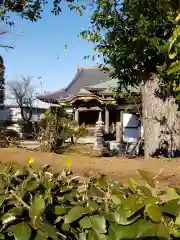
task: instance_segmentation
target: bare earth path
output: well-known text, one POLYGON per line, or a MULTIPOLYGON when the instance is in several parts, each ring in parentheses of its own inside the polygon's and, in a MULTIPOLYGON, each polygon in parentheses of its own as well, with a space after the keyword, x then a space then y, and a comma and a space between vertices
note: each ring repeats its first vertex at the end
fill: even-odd
POLYGON ((71 161, 72 165, 72 169, 75 174, 83 175, 86 173, 94 175, 98 173, 103 173, 108 175, 111 179, 118 180, 123 183, 127 183, 128 178, 133 178, 140 182, 139 174, 138 176, 137 171, 139 169, 144 169, 152 173, 155 177, 162 168, 163 170, 162 174, 158 177, 158 181, 161 186, 173 185, 180 186, 180 160, 147 159, 129 159, 117 157, 109 158, 98 158, 86 155, 75 153, 59 155, 42 152, 37 152, 19 148, 8 148, 6 149, 0 149, 0 162, 7 163, 17 163, 21 165, 27 164, 27 160, 29 156, 33 157, 36 166, 39 167, 49 164, 57 171, 67 167, 65 163, 67 159, 71 161))

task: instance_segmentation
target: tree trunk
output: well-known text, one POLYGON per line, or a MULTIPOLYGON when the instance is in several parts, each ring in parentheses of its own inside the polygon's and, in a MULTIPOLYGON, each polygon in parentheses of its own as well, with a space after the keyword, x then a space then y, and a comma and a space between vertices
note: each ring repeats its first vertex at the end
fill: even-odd
POLYGON ((178 107, 173 96, 168 94, 164 100, 158 93, 160 89, 161 82, 159 76, 156 74, 151 74, 147 81, 144 82, 141 87, 142 107, 143 120, 144 138, 144 145, 145 157, 148 158, 148 157, 158 155, 158 151, 162 148, 162 144, 166 143, 168 149, 168 153, 171 155, 176 151, 180 149, 180 138, 179 134, 180 130, 180 117, 177 115, 179 114, 178 107))
POLYGON ((27 112, 27 107, 24 108, 23 106, 20 106, 21 114, 21 116, 24 122, 29 123, 32 117, 33 113, 31 108, 29 106, 29 111, 27 114, 26 110, 27 112))

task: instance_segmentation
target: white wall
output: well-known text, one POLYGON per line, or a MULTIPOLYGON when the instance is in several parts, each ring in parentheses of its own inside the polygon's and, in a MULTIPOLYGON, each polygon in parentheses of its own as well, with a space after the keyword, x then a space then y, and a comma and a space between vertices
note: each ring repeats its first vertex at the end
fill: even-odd
POLYGON ((123 116, 123 131, 124 129, 123 140, 125 142, 134 142, 140 137, 141 133, 141 128, 139 126, 139 117, 135 115, 127 113, 124 113, 123 116))
MULTIPOLYGON (((10 107, 11 108, 0 109, 0 121, 7 121, 7 120, 15 122, 22 119, 21 114, 20 108, 10 107)), ((37 108, 33 109, 33 113, 31 121, 36 122, 40 121, 43 118, 44 114, 42 113, 42 109, 35 109, 37 108)), ((28 114, 28 111, 27 112, 28 114)))
POLYGON ((8 109, 0 109, 0 121, 6 121, 8 118, 9 113, 8 109))

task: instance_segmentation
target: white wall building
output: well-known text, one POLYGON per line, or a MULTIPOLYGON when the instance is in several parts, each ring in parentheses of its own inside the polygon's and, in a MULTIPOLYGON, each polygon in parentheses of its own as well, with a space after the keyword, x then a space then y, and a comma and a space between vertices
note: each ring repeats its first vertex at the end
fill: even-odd
MULTIPOLYGON (((6 100, 5 99, 5 104, 3 108, 0 108, 0 122, 3 123, 8 122, 10 125, 9 124, 8 129, 12 129, 20 133, 20 129, 18 124, 18 121, 22 120, 21 111, 18 105, 14 103, 11 102, 11 103, 6 100)), ((58 106, 60 105, 50 104, 46 103, 39 100, 37 100, 34 104, 32 111, 32 117, 30 121, 31 122, 37 123, 42 119, 43 119, 45 111, 51 107, 54 106, 58 106)), ((27 115, 29 111, 28 108, 23 110, 25 111, 25 114, 27 111, 27 115)))
MULTIPOLYGON (((14 123, 20 120, 22 120, 21 113, 21 111, 18 105, 16 104, 11 103, 6 103, 6 100, 5 103, 5 107, 0 109, 0 121, 9 121, 14 123)), ((33 111, 32 118, 31 117, 31 122, 39 122, 44 116, 44 112, 52 106, 54 104, 50 104, 43 102, 42 102, 39 100, 37 100, 34 104, 32 111, 33 111)), ((26 109, 23 110, 28 113, 29 112, 28 108, 26 109)))

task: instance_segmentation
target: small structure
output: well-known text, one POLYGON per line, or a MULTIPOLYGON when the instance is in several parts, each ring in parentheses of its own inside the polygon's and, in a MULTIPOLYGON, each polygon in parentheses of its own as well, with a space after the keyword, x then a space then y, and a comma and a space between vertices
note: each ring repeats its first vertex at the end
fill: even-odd
MULTIPOLYGON (((54 92, 45 94, 38 96, 40 100, 47 102, 59 104, 65 108, 66 110, 79 125, 85 124, 89 130, 90 134, 94 134, 94 132, 97 126, 96 123, 100 112, 101 112, 102 120, 104 123, 104 131, 109 135, 111 126, 114 125, 116 130, 116 142, 120 143, 124 140, 131 139, 132 141, 135 132, 137 133, 138 126, 132 124, 137 116, 137 112, 141 109, 141 105, 139 89, 133 88, 128 89, 131 93, 131 97, 127 99, 122 96, 120 97, 116 97, 114 96, 117 89, 119 80, 111 78, 109 72, 102 71, 99 67, 88 67, 86 68, 78 68, 75 76, 66 88, 58 90, 54 92), (130 126, 127 122, 126 127, 123 124, 125 121, 127 117, 130 126), (125 136, 124 133, 128 133, 128 136, 125 136), (129 115, 125 115, 130 113, 130 120, 129 115)), ((126 92, 123 89, 121 93, 126 92)))
POLYGON ((94 150, 94 154, 97 154, 98 156, 102 156, 108 152, 108 150, 105 145, 104 136, 104 124, 102 120, 102 115, 100 110, 98 121, 96 122, 95 133, 95 140, 93 150, 94 150))

